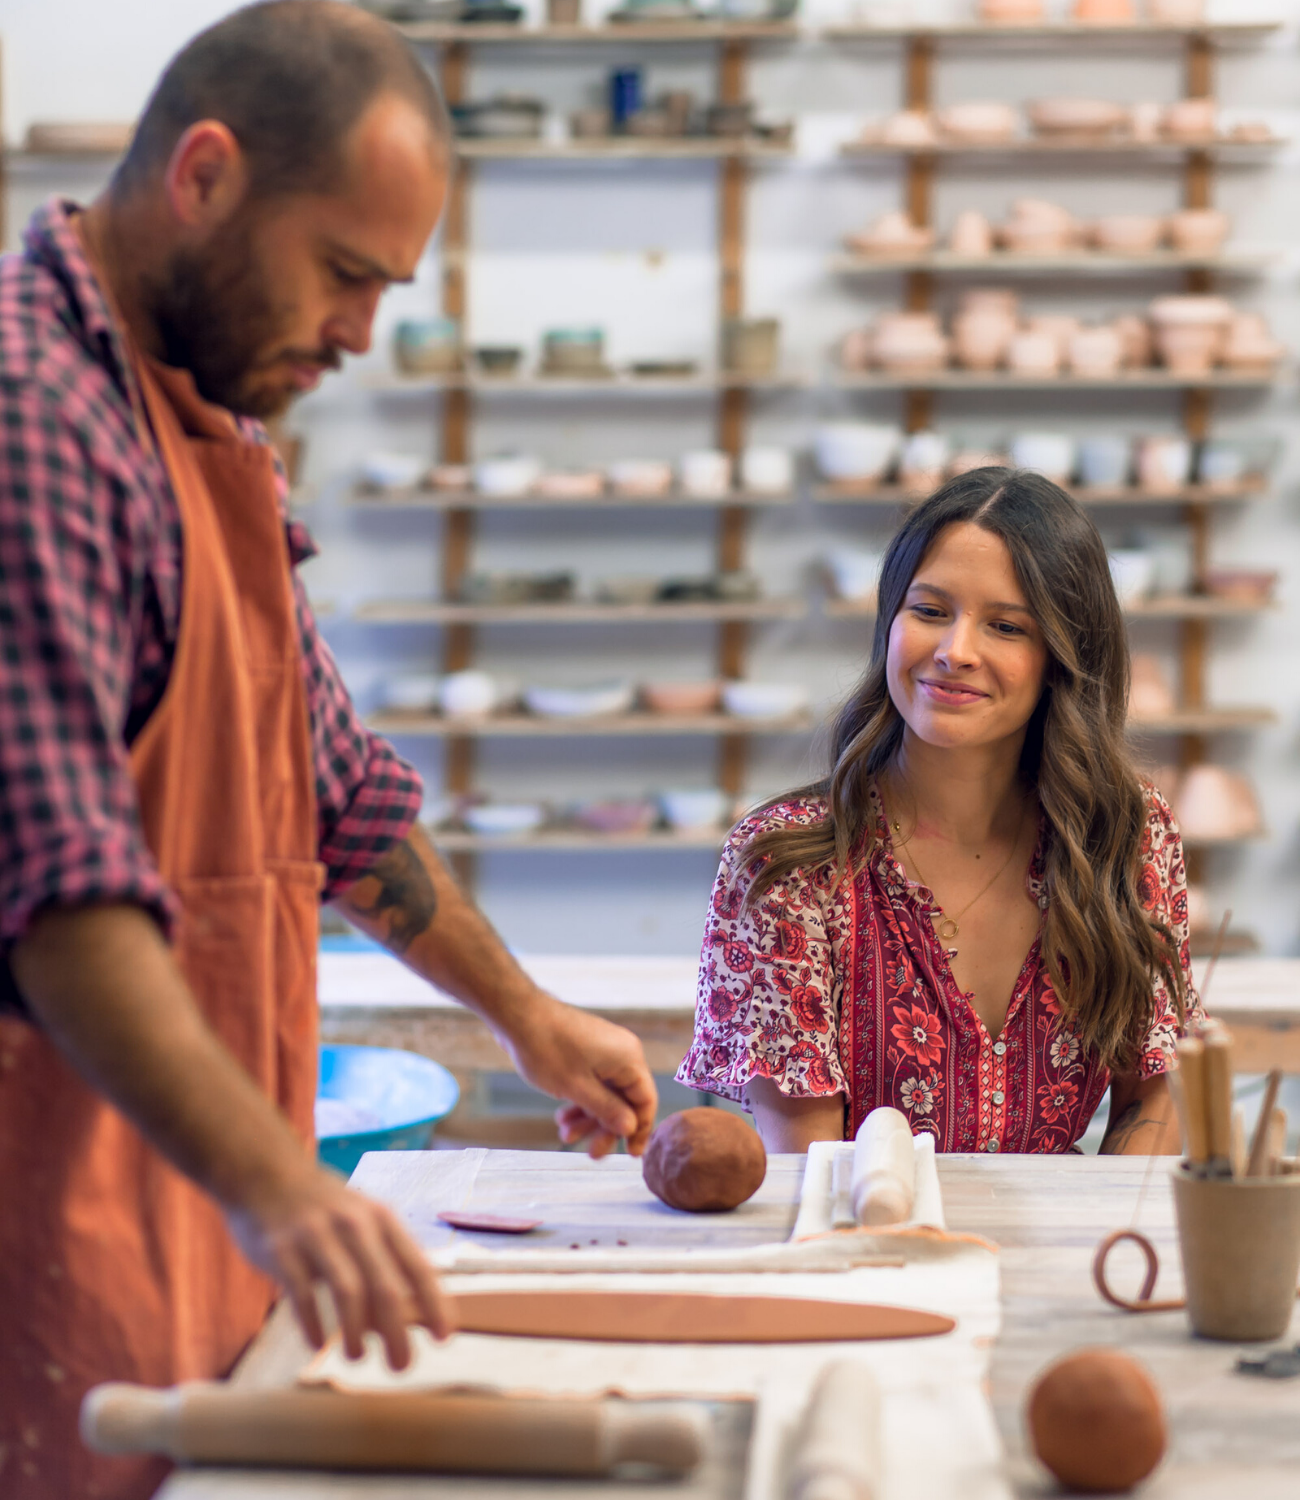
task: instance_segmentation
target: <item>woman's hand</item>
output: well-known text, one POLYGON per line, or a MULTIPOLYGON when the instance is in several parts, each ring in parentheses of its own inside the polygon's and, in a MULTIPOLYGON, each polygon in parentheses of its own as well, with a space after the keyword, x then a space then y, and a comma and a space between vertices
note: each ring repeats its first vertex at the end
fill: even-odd
POLYGON ((843 1094, 805 1098, 795 1098, 785 1095, 771 1079, 755 1078, 745 1086, 745 1100, 768 1153, 804 1153, 812 1142, 820 1140, 844 1140, 845 1099, 843 1094))
POLYGON ((1117 1075, 1112 1078, 1110 1113, 1106 1131, 1098 1154, 1179 1155, 1181 1150, 1180 1135, 1167 1075, 1163 1073, 1142 1081, 1135 1075, 1117 1075))

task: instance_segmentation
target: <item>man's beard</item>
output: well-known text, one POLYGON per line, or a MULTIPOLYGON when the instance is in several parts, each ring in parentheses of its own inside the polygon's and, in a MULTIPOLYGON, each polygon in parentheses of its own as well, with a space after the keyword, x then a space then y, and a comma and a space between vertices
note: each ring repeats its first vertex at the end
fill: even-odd
MULTIPOLYGON (((215 233, 208 243, 197 249, 176 251, 161 278, 147 288, 146 295, 167 364, 189 370, 202 398, 238 414, 264 419, 277 415, 289 405, 293 391, 273 384, 261 386, 254 377, 260 361, 276 345, 284 319, 276 310, 254 251, 251 216, 243 214, 215 233)), ((302 362, 339 367, 338 351, 331 349, 302 354, 302 362)))

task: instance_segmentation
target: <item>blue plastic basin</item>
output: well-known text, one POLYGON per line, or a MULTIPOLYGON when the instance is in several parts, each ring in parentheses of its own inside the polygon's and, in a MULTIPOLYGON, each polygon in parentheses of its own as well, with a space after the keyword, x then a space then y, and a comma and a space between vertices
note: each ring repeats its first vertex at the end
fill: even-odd
POLYGON ((371 1112, 381 1122, 375 1127, 343 1133, 318 1135, 318 1156, 322 1162, 349 1176, 364 1153, 371 1151, 425 1149, 429 1144, 437 1122, 451 1112, 459 1099, 459 1088, 453 1075, 437 1062, 404 1050, 355 1045, 321 1045, 317 1100, 332 1100, 371 1112))

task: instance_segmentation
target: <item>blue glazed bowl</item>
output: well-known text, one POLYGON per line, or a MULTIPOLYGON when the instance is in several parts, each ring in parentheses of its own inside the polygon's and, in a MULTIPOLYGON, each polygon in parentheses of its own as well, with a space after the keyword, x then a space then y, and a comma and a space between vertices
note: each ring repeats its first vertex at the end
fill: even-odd
POLYGON ((366 1046, 326 1044, 320 1047, 319 1061, 317 1146, 321 1162, 349 1176, 364 1153, 371 1151, 426 1149, 437 1123, 454 1109, 460 1095, 456 1080, 446 1068, 423 1056, 402 1050, 366 1046))

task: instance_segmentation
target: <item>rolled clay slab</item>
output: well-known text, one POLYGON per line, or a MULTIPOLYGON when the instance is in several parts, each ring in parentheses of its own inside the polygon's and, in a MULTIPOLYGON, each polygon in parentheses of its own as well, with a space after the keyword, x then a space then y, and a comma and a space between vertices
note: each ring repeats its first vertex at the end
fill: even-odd
POLYGON ((881 1472, 880 1391, 870 1368, 855 1360, 837 1359, 827 1364, 817 1378, 791 1458, 788 1492, 791 1500, 877 1500, 881 1472))
POLYGON ((458 1292, 453 1306, 456 1325, 461 1332, 513 1336, 617 1342, 712 1344, 833 1342, 933 1336, 951 1331, 956 1325, 951 1318, 909 1308, 797 1298, 662 1292, 520 1290, 458 1292))
POLYGON ((869 1112, 856 1135, 852 1176, 852 1199, 854 1214, 859 1224, 873 1227, 905 1223, 912 1217, 915 1194, 915 1152, 909 1123, 901 1112, 891 1107, 882 1107, 869 1112))

